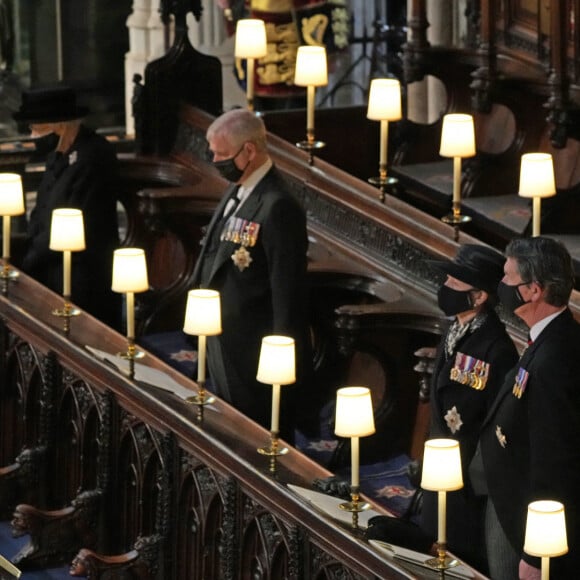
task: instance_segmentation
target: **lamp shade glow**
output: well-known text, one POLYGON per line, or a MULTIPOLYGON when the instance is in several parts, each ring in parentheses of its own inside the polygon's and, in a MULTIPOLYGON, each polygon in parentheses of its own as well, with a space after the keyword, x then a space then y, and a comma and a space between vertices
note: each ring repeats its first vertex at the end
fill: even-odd
POLYGON ((262 19, 241 19, 237 21, 236 29, 234 55, 239 58, 259 58, 264 57, 267 53, 267 43, 265 23, 262 19))
POLYGON ((263 337, 261 347, 256 380, 263 383, 270 384, 285 385, 294 383, 296 380, 295 365, 295 343, 294 339, 284 336, 271 335, 263 337))
POLYGON ((560 502, 549 500, 532 501, 528 506, 526 529, 524 545, 524 551, 532 556, 543 557, 549 557, 560 556, 568 552, 564 505, 560 502))
POLYGON ((339 388, 337 392, 335 426, 335 434, 344 437, 362 437, 370 435, 375 432, 374 416, 370 390, 366 387, 356 386, 339 388))
POLYGON ((122 248, 114 251, 113 262, 113 271, 112 290, 121 293, 126 293, 145 292, 149 287, 146 260, 144 250, 139 248, 122 248))
POLYGON ((77 209, 63 208, 53 210, 52 215, 49 248, 56 251, 81 251, 85 249, 84 221, 82 211, 77 209))
POLYGON ((24 199, 21 176, 13 173, 2 173, 0 176, 0 215, 5 216, 15 216, 24 214, 25 210, 24 199))
POLYGON ((476 155, 474 123, 472 115, 462 114, 446 114, 443 119, 440 147, 440 155, 446 157, 470 157, 476 155))
POLYGON ((463 487, 463 483, 461 463, 459 442, 452 439, 432 439, 425 442, 422 472, 421 487, 426 490, 435 491, 454 491, 463 487))
POLYGON ((380 79, 373 79, 371 82, 368 103, 367 114, 367 118, 371 120, 382 120, 393 121, 402 119, 401 93, 400 82, 396 79, 382 78, 380 79))
POLYGON ((322 46, 300 46, 297 51, 294 84, 298 86, 324 86, 328 84, 327 61, 326 49, 322 46))
POLYGON ((218 291, 206 289, 196 289, 188 291, 186 310, 183 331, 188 334, 199 336, 201 335, 206 336, 218 335, 222 332, 221 319, 221 310, 220 295, 218 291))
POLYGON ((528 153, 521 156, 519 187, 518 195, 524 197, 530 198, 537 197, 549 197, 556 194, 556 190, 553 163, 552 155, 548 153, 528 153))

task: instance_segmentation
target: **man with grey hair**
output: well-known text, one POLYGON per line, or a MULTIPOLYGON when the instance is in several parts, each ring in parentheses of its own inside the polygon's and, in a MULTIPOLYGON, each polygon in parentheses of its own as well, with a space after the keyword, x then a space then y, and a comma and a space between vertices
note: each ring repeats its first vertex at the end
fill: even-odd
POLYGON ((567 555, 553 559, 550 565, 550 578, 575 578, 580 565, 579 525, 580 491, 580 377, 578 371, 580 356, 580 327, 567 306, 574 283, 574 272, 570 254, 560 242, 545 236, 513 240, 506 248, 505 274, 498 288, 498 295, 504 307, 523 320, 529 328, 530 336, 529 345, 514 368, 507 374, 503 385, 483 425, 480 440, 481 455, 489 502, 486 523, 486 536, 490 575, 495 580, 540 579, 540 561, 523 552, 528 503, 537 500, 557 500, 565 505, 569 551, 567 555))
POLYGON ((214 167, 231 183, 215 212, 208 227, 194 274, 194 284, 221 292, 222 335, 208 338, 208 367, 214 390, 219 396, 265 427, 270 427, 271 388, 255 381, 262 338, 274 334, 289 336, 295 339, 297 382, 283 390, 280 418, 280 434, 291 443, 296 417, 293 407, 298 387, 308 383, 311 361, 308 322, 306 273, 308 244, 305 212, 289 191, 281 175, 273 165, 267 149, 266 130, 262 119, 246 109, 234 109, 218 117, 209 127, 206 135, 214 167))

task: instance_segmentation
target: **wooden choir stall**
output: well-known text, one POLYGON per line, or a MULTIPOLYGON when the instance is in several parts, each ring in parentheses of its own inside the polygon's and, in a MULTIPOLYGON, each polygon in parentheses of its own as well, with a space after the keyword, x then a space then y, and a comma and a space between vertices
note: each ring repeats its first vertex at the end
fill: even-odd
MULTIPOLYGON (((25 570, 65 564, 75 577, 170 580, 259 578, 266 580, 432 578, 436 573, 403 560, 365 541, 363 519, 359 528, 308 498, 315 480, 330 479, 334 473, 295 448, 277 461, 275 473, 257 450, 268 441, 269 433, 220 399, 201 410, 187 399, 198 392, 194 379, 146 349, 133 374, 117 353, 126 351, 127 339, 84 312, 71 319, 68 332, 53 311, 63 299, 22 274, 6 282, 0 300, 0 506, 3 521, 24 543, 14 562, 25 570)), ((481 44, 461 50, 443 50, 426 43, 425 2, 412 2, 409 35, 402 62, 409 84, 430 72, 445 80, 450 111, 468 107, 473 96, 482 152, 468 169, 463 188, 472 224, 459 232, 439 219, 449 209, 450 187, 436 180, 452 166, 436 156, 439 123, 422 126, 407 120, 393 135, 388 159, 399 186, 382 196, 366 179, 375 172, 375 140, 361 110, 323 113, 318 130, 330 144, 312 159, 295 146, 298 112, 265 112, 271 156, 307 212, 309 240, 310 321, 315 369, 312 388, 331 403, 338 387, 361 383, 371 388, 377 432, 361 448, 363 461, 370 463, 401 454, 420 459, 428 428, 429 353, 448 324, 436 306, 438 276, 425 262, 430 259, 453 259, 460 243, 488 243, 500 247, 515 232, 483 211, 491 205, 469 205, 490 192, 490 170, 495 171, 513 197, 518 155, 528 148, 548 144, 557 155, 562 187, 572 193, 576 187, 573 92, 565 73, 566 48, 539 51, 539 60, 552 59, 552 73, 533 100, 549 87, 549 122, 537 126, 516 106, 517 91, 506 79, 523 59, 513 48, 503 61, 496 43, 514 33, 489 1, 480 4, 481 44), (337 118, 359 129, 361 156, 345 150, 337 118), (499 140, 493 137, 499 124, 512 131, 499 140)), ((226 185, 205 158, 205 130, 221 109, 221 70, 215 58, 202 55, 188 42, 185 2, 175 2, 175 43, 164 57, 148 65, 135 112, 137 133, 134 151, 119 152, 121 171, 118 195, 125 217, 123 245, 145 249, 151 289, 136 296, 137 341, 180 331, 202 233, 226 185)), ((33 190, 36 176, 26 173, 26 154, 3 155, 3 168, 22 172, 27 190, 33 190)), ((525 332, 515 319, 507 319, 508 329, 519 347, 525 332)), ((348 451, 338 443, 334 467, 348 459, 348 451)), ((574 290, 571 308, 579 315, 580 297, 574 290)), ((386 514, 388 510, 371 500, 373 513, 386 514)), ((466 568, 469 578, 484 578, 477 571, 466 568)), ((552 19, 563 18, 552 1, 552 19)), ((529 214, 518 225, 524 233, 529 214)))

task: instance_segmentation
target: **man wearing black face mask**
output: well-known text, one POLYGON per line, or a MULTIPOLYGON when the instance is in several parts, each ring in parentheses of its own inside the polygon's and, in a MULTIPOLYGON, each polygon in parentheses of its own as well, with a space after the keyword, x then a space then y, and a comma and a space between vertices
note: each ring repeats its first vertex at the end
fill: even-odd
POLYGON ((255 381, 262 338, 267 335, 278 334, 295 338, 297 383, 284 389, 281 400, 280 433, 287 440, 293 441, 293 429, 297 421, 294 406, 299 390, 309 382, 311 360, 308 323, 306 274, 308 244, 305 212, 289 191, 281 175, 273 165, 267 151, 266 130, 262 119, 246 109, 236 109, 223 114, 212 123, 207 132, 207 139, 215 167, 225 179, 231 182, 208 227, 194 274, 194 284, 220 291, 223 334, 207 339, 209 372, 215 393, 265 427, 270 428, 271 404, 271 387, 255 381))
MULTIPOLYGON (((506 372, 511 368, 517 359, 516 349, 494 309, 496 288, 503 274, 504 257, 491 248, 480 245, 465 244, 461 246, 453 262, 430 262, 434 267, 446 275, 446 279, 438 291, 438 302, 441 310, 453 320, 438 349, 431 386, 431 417, 430 438, 452 438, 459 441, 464 475, 476 449, 480 427, 501 385, 506 372)), ((454 553, 482 571, 486 570, 486 559, 482 539, 483 519, 485 512, 485 499, 475 496, 468 478, 464 476, 464 489, 448 495, 447 522, 448 546, 454 553)), ((421 526, 432 538, 437 538, 437 493, 424 491, 421 526)))
POLYGON ((540 561, 523 552, 528 502, 549 499, 564 503, 569 553, 550 560, 550 578, 563 580, 577 577, 580 561, 580 383, 578 368, 580 357, 580 325, 576 322, 567 306, 574 283, 574 271, 569 253, 561 243, 543 236, 510 241, 506 249, 505 274, 497 290, 503 305, 524 321, 529 328, 531 342, 507 377, 483 425, 480 442, 486 486, 489 497, 486 521, 486 537, 491 577, 500 580, 540 578, 540 561))

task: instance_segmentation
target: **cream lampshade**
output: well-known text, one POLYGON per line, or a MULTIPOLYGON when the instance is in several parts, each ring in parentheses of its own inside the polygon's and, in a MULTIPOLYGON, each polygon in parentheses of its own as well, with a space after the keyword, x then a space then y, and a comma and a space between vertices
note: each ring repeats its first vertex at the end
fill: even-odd
POLYGON ((421 487, 426 490, 438 491, 438 558, 428 561, 429 565, 439 569, 445 569, 457 564, 453 561, 446 557, 446 492, 458 490, 463 487, 463 482, 459 442, 452 439, 433 439, 425 442, 422 471, 421 487))
POLYGON ((375 431, 374 416, 370 388, 359 386, 352 386, 338 389, 336 402, 335 433, 338 436, 351 438, 351 484, 354 488, 359 486, 359 438, 373 434, 375 431))
POLYGON ((455 237, 457 242, 458 236, 457 225, 470 220, 470 216, 462 216, 460 212, 461 198, 461 168, 462 158, 475 156, 476 150, 474 124, 473 117, 467 114, 446 114, 443 119, 439 154, 444 157, 450 157, 454 158, 453 169, 453 181, 452 214, 441 219, 445 222, 454 225, 456 229, 455 237))
POLYGON ((380 143, 379 166, 379 177, 368 179, 372 183, 383 187, 388 184, 387 177, 388 122, 402 119, 401 91, 400 84, 397 79, 388 78, 372 79, 370 87, 367 111, 367 118, 371 120, 376 120, 380 121, 380 143))
POLYGON ((246 97, 249 110, 253 110, 254 90, 254 79, 255 59, 264 57, 267 53, 267 40, 265 22, 260 19, 249 19, 239 19, 236 26, 234 54, 236 58, 240 58, 247 59, 246 81, 246 97))
POLYGON ((541 500, 532 502, 528 506, 524 546, 524 551, 532 556, 541 557, 542 561, 541 568, 541 580, 549 580, 549 558, 564 555, 568 551, 564 504, 551 500, 541 500))
POLYGON ((324 86, 328 84, 327 60, 326 50, 324 46, 299 46, 297 53, 295 71, 294 84, 298 86, 303 86, 307 87, 307 120, 306 125, 307 141, 299 143, 298 145, 309 150, 323 146, 322 142, 315 143, 314 134, 315 87, 324 86))
POLYGON ((122 248, 114 251, 113 260, 113 271, 112 290, 126 295, 127 336, 130 341, 134 341, 135 335, 134 302, 134 293, 147 291, 149 286, 146 259, 144 250, 139 248, 122 248))
POLYGON ((63 251, 63 296, 67 298, 71 296, 71 251, 81 251, 85 249, 84 221, 82 211, 77 209, 66 208, 54 209, 52 213, 49 246, 50 250, 63 251))
POLYGON ((205 381, 206 355, 206 336, 218 335, 222 332, 221 317, 221 308, 220 295, 218 291, 207 289, 195 289, 188 292, 186 310, 183 331, 188 334, 198 336, 198 355, 197 378, 198 383, 202 385, 205 381))
POLYGON ((555 180, 552 155, 547 153, 528 153, 521 156, 520 174, 518 195, 522 197, 533 198, 533 236, 540 236, 541 209, 541 198, 550 197, 556 194, 555 180))
POLYGON ((258 368, 256 377, 259 382, 273 385, 271 420, 271 431, 278 434, 279 428, 280 386, 294 383, 296 381, 295 360, 295 339, 285 336, 272 335, 263 337, 261 345, 258 368))
POLYGON ((77 209, 62 208, 53 210, 52 215, 49 248, 56 251, 81 251, 85 249, 84 221, 82 211, 77 209))
POLYGON ((13 173, 2 173, 0 176, 0 213, 3 217, 3 229, 2 233, 3 237, 3 256, 5 263, 5 267, 10 255, 11 225, 10 216, 17 216, 25 213, 24 199, 21 176, 13 173))
POLYGON ((467 114, 448 114, 444 116, 443 121, 440 145, 440 155, 446 157, 457 157, 461 158, 474 156, 476 154, 474 124, 473 117, 467 114))

